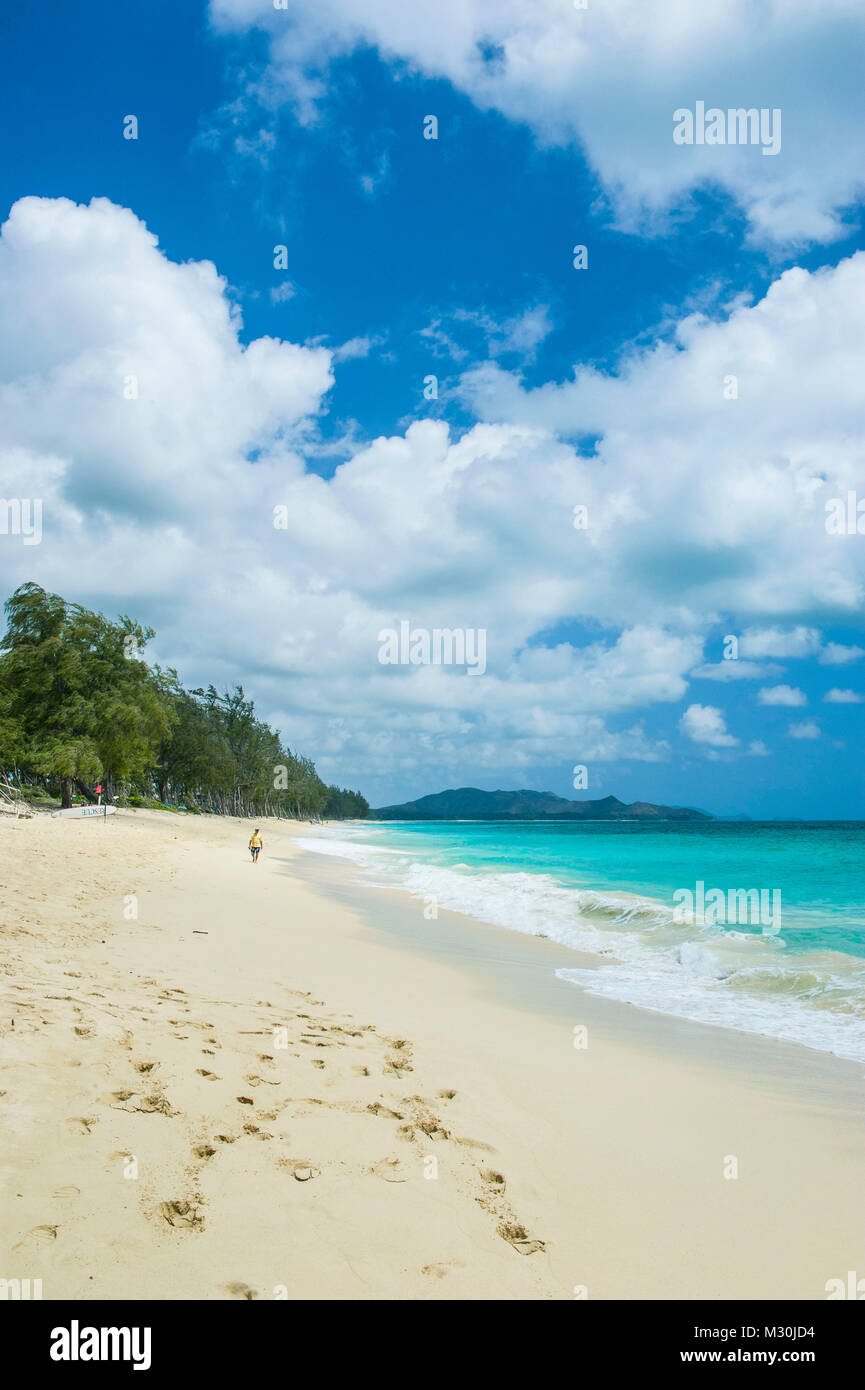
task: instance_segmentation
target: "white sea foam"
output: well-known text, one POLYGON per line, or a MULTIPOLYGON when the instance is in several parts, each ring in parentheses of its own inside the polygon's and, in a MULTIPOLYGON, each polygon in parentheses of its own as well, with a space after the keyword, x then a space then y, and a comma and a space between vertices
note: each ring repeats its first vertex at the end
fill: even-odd
POLYGON ((783 938, 676 922, 671 905, 627 892, 607 892, 567 887, 549 874, 517 872, 486 873, 422 862, 404 850, 370 842, 367 831, 347 837, 342 829, 339 836, 310 837, 298 842, 305 850, 349 859, 362 870, 365 881, 401 889, 420 899, 435 899, 437 905, 510 930, 545 937, 571 949, 602 957, 600 963, 561 968, 556 975, 594 994, 684 1018, 788 1040, 854 1060, 865 1061, 865 962, 831 951, 786 952, 783 938))

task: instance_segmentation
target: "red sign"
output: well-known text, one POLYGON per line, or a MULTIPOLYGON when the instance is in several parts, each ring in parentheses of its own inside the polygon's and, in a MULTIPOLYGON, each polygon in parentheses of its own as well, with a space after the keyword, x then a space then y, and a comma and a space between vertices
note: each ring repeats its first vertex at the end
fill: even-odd
POLYGON ((96 790, 97 794, 101 794, 102 790, 102 785, 98 784, 96 788, 96 790))

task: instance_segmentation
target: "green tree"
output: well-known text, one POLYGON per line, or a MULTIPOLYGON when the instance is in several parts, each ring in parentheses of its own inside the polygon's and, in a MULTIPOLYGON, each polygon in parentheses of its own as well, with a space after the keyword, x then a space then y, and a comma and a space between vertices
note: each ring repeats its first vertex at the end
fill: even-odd
POLYGON ((62 806, 71 806, 73 785, 90 795, 89 784, 101 776, 110 784, 143 774, 170 724, 171 710, 138 654, 154 633, 124 617, 115 623, 29 583, 20 587, 6 603, 7 630, 0 645, 0 719, 17 764, 60 783, 62 806))

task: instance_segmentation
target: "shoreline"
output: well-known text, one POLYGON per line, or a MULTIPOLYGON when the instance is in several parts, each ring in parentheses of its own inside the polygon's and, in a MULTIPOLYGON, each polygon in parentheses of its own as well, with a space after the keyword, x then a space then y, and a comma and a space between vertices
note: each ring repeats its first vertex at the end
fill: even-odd
POLYGON ((825 1050, 750 1030, 693 1019, 587 991, 582 984, 560 979, 555 972, 566 967, 603 968, 604 957, 499 925, 450 908, 438 908, 438 921, 423 922, 423 937, 405 929, 406 920, 422 913, 422 903, 405 888, 364 882, 358 865, 338 857, 314 855, 293 862, 293 874, 365 918, 369 926, 395 938, 401 947, 441 959, 453 954, 460 968, 471 971, 485 987, 517 1008, 567 1018, 588 1013, 612 1035, 625 1035, 672 1057, 680 1047, 685 1033, 690 1056, 705 1057, 708 1064, 753 1069, 755 1076, 796 1076, 805 1084, 836 1086, 841 1094, 850 1091, 854 1110, 865 1093, 865 1064, 825 1050), (320 860, 320 872, 304 871, 310 857, 320 860), (754 1065, 755 1050, 760 1053, 761 1066, 754 1065))
MULTIPOLYGON (((442 845, 433 841, 433 857, 424 854, 424 841, 402 836, 390 844, 363 835, 363 822, 352 822, 341 835, 335 825, 310 831, 316 853, 353 866, 358 886, 397 890, 415 907, 422 898, 468 922, 481 923, 527 939, 556 941, 565 950, 557 965, 563 979, 584 991, 639 1010, 707 1027, 799 1046, 865 1068, 865 1025, 860 1006, 865 957, 843 944, 818 945, 801 939, 814 922, 784 918, 793 931, 788 951, 767 950, 773 931, 744 935, 719 933, 704 946, 700 938, 683 942, 670 929, 677 916, 657 887, 615 886, 606 876, 570 881, 553 866, 533 867, 532 861, 515 858, 503 873, 497 864, 460 874, 468 865, 441 858, 442 845), (834 1002, 827 1008, 806 988, 809 971, 834 1002), (631 933, 630 909, 660 928, 658 940, 636 920, 637 932, 631 933), (607 918, 622 914, 626 921, 618 932, 602 918, 599 926, 591 919, 597 905, 607 918), (776 990, 773 978, 779 968, 792 988, 776 990), (689 952, 688 961, 679 958, 679 950, 689 952)), ((687 923, 699 934, 703 884, 696 882, 697 915, 687 923)), ((725 904, 744 891, 727 889, 725 904)), ((771 911, 780 918, 780 891, 774 890, 778 900, 771 911)), ((734 923, 738 898, 725 920, 734 923)), ((473 850, 457 841, 457 852, 473 850)))
POLYGON ((254 869, 245 854, 246 822, 141 811, 115 816, 107 825, 37 820, 2 826, 3 882, 25 884, 4 909, 3 1111, 3 1277, 42 1278, 47 1298, 596 1299, 823 1299, 827 1281, 864 1264, 865 1216, 861 1211, 862 1068, 803 1047, 671 1018, 598 997, 556 978, 551 965, 566 949, 444 912, 430 923, 404 894, 350 882, 351 867, 293 845, 309 831, 293 822, 263 822, 265 853, 254 869), (574 1048, 573 1026, 588 1028, 587 1047, 574 1048), (136 897, 137 919, 123 916, 128 897, 136 897))

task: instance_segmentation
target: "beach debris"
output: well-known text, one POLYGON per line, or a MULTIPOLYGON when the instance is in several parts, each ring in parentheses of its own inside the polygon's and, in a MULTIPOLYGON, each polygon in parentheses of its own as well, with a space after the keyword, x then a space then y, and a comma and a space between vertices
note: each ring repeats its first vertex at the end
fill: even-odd
POLYGON ((32 818, 34 813, 24 798, 23 793, 8 778, 4 777, 0 779, 0 813, 15 815, 16 819, 21 818, 32 818))

